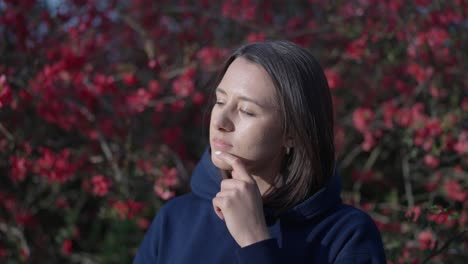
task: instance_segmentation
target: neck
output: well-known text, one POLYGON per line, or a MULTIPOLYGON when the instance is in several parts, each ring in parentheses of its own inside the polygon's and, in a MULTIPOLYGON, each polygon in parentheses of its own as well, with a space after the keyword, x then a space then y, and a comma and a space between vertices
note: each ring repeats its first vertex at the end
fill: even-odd
POLYGON ((255 174, 253 177, 256 182, 260 192, 263 197, 266 192, 272 185, 270 182, 259 176, 255 176, 255 174))

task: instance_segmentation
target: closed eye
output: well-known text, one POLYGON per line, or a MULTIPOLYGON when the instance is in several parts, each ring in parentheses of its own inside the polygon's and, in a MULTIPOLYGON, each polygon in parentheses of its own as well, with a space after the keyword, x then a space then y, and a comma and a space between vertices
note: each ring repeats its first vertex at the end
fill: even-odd
POLYGON ((248 115, 249 116, 255 116, 255 114, 245 110, 241 109, 240 111, 244 114, 248 115))

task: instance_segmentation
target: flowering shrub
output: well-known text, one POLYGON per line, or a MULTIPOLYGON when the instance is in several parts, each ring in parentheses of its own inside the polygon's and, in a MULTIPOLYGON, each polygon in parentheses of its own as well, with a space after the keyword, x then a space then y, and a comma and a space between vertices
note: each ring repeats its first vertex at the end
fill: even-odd
POLYGON ((108 1, 74 0, 66 1, 0 0, 0 172, 0 261, 8 263, 129 263, 155 212, 166 200, 187 191, 188 176, 206 144, 206 119, 203 115, 208 104, 209 84, 227 54, 242 43, 281 38, 293 41, 311 50, 325 68, 335 106, 337 155, 344 182, 343 200, 368 212, 381 230, 389 263, 456 263, 467 259, 468 189, 468 129, 466 125, 468 108, 467 88, 468 4, 464 1, 323 1, 293 2, 286 7, 282 1, 227 0, 223 1, 108 1))

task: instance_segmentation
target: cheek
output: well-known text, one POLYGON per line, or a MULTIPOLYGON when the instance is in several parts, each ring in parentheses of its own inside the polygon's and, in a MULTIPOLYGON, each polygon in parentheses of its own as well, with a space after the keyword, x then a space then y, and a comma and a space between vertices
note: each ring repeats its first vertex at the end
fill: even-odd
POLYGON ((246 152, 245 154, 253 158, 260 155, 263 156, 272 156, 276 155, 278 151, 280 151, 282 145, 282 136, 281 129, 275 125, 261 123, 257 123, 246 127, 239 131, 238 138, 239 146, 242 146, 242 151, 246 152))

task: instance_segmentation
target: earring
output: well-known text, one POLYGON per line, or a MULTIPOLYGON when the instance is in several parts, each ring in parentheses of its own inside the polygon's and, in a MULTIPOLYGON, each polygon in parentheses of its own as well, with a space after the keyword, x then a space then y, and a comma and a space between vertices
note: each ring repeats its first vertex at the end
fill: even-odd
POLYGON ((290 147, 286 147, 286 154, 289 155, 290 154, 290 150, 291 148, 290 147))

